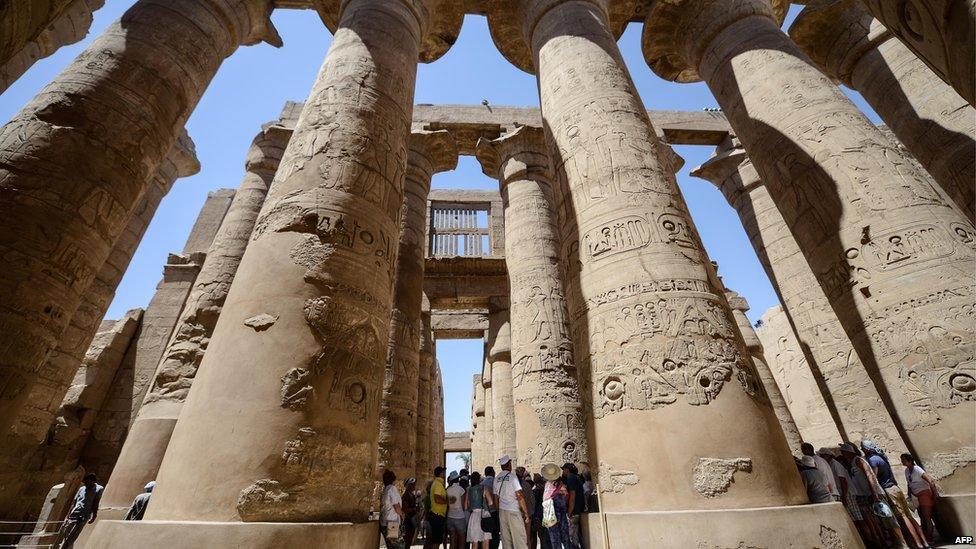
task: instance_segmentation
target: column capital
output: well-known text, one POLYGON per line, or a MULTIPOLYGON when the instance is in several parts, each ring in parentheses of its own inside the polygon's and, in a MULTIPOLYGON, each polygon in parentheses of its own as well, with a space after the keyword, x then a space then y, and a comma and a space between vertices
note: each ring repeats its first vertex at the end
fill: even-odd
POLYGON ((789 29, 789 35, 818 66, 831 78, 853 88, 851 74, 860 59, 867 53, 892 38, 892 34, 869 13, 858 0, 831 0, 824 3, 806 6, 801 12, 789 29))
MULTIPOLYGON (((458 38, 463 20, 464 14, 462 3, 449 0, 397 0, 412 13, 420 26, 421 32, 420 53, 418 61, 426 63, 433 62, 445 54, 458 38)), ((338 29, 341 17, 347 6, 357 0, 313 0, 314 6, 324 24, 333 34, 338 29)))
POLYGON ((502 0, 490 3, 487 15, 490 33, 496 47, 503 56, 516 67, 530 74, 535 74, 536 70, 531 44, 532 35, 536 25, 546 14, 564 4, 574 2, 588 2, 600 8, 604 13, 614 38, 619 40, 632 16, 637 10, 637 2, 633 0, 502 0))
POLYGON ((543 130, 533 126, 520 126, 516 130, 494 140, 479 138, 474 152, 486 176, 498 179, 502 189, 513 179, 521 178, 542 179, 549 183, 553 176, 543 130))
POLYGON ((704 51, 715 36, 728 26, 742 19, 753 16, 767 16, 779 26, 784 19, 789 5, 788 0, 737 0, 730 2, 726 0, 652 0, 645 20, 642 38, 642 49, 645 60, 653 71, 663 79, 683 83, 700 81, 699 64, 704 51))
POLYGON ((692 170, 690 175, 709 181, 719 189, 733 208, 743 193, 747 193, 763 184, 748 155, 737 137, 731 136, 718 146, 710 159, 692 170))
POLYGON ((245 168, 248 172, 266 171, 271 177, 277 171, 286 146, 293 132, 276 122, 263 125, 262 129, 255 137, 247 153, 245 168))
POLYGON ((408 152, 407 177, 408 181, 419 181, 425 183, 428 189, 433 174, 456 168, 459 154, 455 137, 450 131, 446 130, 429 131, 424 129, 411 132, 408 142, 408 152))
POLYGON ((745 298, 736 292, 731 290, 725 290, 725 296, 731 308, 735 311, 739 311, 744 313, 751 309, 745 298))
POLYGON ((509 355, 511 351, 511 343, 510 312, 508 308, 502 308, 490 308, 489 319, 489 327, 486 344, 486 355, 490 362, 494 362, 500 359, 505 355, 509 355))

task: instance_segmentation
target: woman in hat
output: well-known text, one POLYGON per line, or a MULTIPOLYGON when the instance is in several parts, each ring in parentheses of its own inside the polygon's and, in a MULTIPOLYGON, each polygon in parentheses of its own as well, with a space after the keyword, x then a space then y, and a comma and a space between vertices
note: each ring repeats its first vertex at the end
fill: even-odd
POLYGON ((402 496, 402 510, 404 514, 403 533, 405 547, 410 547, 415 539, 418 524, 419 498, 419 494, 416 488, 416 478, 410 477, 404 483, 404 490, 402 496))
POLYGON ((563 480, 561 468, 555 464, 547 464, 542 467, 541 473, 546 482, 543 495, 543 513, 542 526, 547 528, 552 549, 573 549, 569 531, 568 511, 569 497, 569 492, 563 480))
POLYGON ((483 520, 491 517, 489 509, 492 501, 492 493, 481 482, 481 476, 477 471, 470 475, 470 484, 464 495, 464 505, 470 512, 467 529, 467 542, 472 543, 472 549, 488 549, 491 538, 491 533, 486 531, 482 528, 483 520))

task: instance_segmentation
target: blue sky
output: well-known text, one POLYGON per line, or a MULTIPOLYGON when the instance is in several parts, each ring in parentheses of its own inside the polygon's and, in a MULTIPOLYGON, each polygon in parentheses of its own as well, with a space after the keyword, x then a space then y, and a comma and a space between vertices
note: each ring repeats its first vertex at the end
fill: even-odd
MULTIPOLYGON (((167 253, 181 250, 193 221, 208 192, 221 187, 236 188, 242 176, 246 150, 262 123, 276 119, 285 100, 303 100, 309 91, 332 37, 312 11, 277 10, 272 18, 285 43, 280 50, 264 44, 240 49, 225 61, 186 126, 196 145, 202 168, 198 175, 178 181, 161 205, 120 286, 107 316, 118 319, 127 309, 146 306, 158 281, 167 253)), ((535 79, 506 62, 492 44, 484 17, 467 16, 457 44, 439 61, 419 67, 415 103, 454 104, 478 104, 485 98, 495 105, 539 106, 535 79)), ((687 162, 677 178, 711 259, 718 262, 726 285, 744 295, 752 306, 749 316, 754 321, 778 302, 734 211, 712 184, 689 176, 687 172, 710 157, 712 147, 683 146, 675 148, 687 162)), ((618 43, 646 107, 663 110, 697 110, 718 105, 704 84, 673 84, 659 79, 647 67, 640 52, 641 24, 631 24, 618 43)), ((482 341, 438 341, 437 352, 444 373, 446 431, 470 430, 471 376, 482 368, 482 341)), ((92 31, 83 42, 64 48, 36 64, 0 97, 0 121, 5 122, 58 73, 103 29, 119 17, 134 0, 110 0, 95 15, 92 31)), ((474 158, 462 157, 456 171, 435 175, 433 188, 497 188, 497 183, 483 175, 474 158)), ((850 96, 877 124, 878 118, 853 91, 850 96)), ((796 16, 797 6, 792 8, 788 22, 796 16)))

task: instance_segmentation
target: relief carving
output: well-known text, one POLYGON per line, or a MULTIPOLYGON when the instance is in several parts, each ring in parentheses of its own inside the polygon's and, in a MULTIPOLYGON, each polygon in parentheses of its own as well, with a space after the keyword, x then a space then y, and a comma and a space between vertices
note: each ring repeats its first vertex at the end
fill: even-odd
POLYGON ((734 482, 734 473, 739 472, 752 473, 752 458, 699 458, 697 465, 693 468, 693 486, 698 493, 707 498, 714 498, 725 494, 734 482))

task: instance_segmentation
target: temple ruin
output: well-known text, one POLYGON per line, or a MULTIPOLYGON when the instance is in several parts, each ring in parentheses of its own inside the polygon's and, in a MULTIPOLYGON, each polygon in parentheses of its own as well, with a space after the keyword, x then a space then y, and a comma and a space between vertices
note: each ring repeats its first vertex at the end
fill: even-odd
MULTIPOLYGON (((810 504, 791 457, 804 441, 823 447, 872 437, 894 455, 910 450, 941 485, 938 528, 945 536, 976 533, 976 113, 973 94, 974 9, 930 0, 912 0, 912 18, 879 0, 809 1, 788 30, 781 29, 789 3, 779 0, 464 0, 179 0, 139 0, 0 131, 0 479, 0 521, 42 521, 20 544, 48 544, 54 534, 43 522, 61 520, 84 472, 108 479, 96 523, 83 533, 83 547, 377 547, 376 484, 385 468, 423 483, 448 452, 469 451, 478 471, 504 453, 535 472, 545 463, 576 462, 592 471, 603 507, 582 519, 586 547, 863 547, 842 503, 810 504), (116 320, 103 318, 150 220, 175 181, 201 169, 185 123, 223 61, 242 45, 281 42, 269 18, 273 9, 315 9, 334 38, 306 101, 285 104, 279 117, 256 129, 238 188, 211 191, 182 250, 169 255, 152 301, 116 320), (455 43, 465 13, 486 16, 496 48, 511 64, 537 77, 540 108, 413 104, 417 64, 435 61, 455 43), (751 325, 747 300, 726 285, 706 252, 675 178, 684 161, 672 146, 708 146, 715 154, 691 173, 720 190, 739 219, 781 302, 751 325), (643 23, 642 48, 648 69, 670 82, 706 82, 721 110, 647 111, 621 57, 616 41, 630 22, 643 23), (438 339, 483 339, 483 370, 472 379, 471 432, 444 433, 443 366, 435 359, 438 339), (456 168, 460 155, 474 156, 498 191, 430 190, 433 175, 456 168), (120 521, 134 496, 153 478, 158 483, 144 521, 120 521), (886 124, 878 128, 838 89, 838 82, 860 91, 886 124)), ((30 2, 0 10, 0 93, 37 60, 83 37, 100 0, 30 2)))

